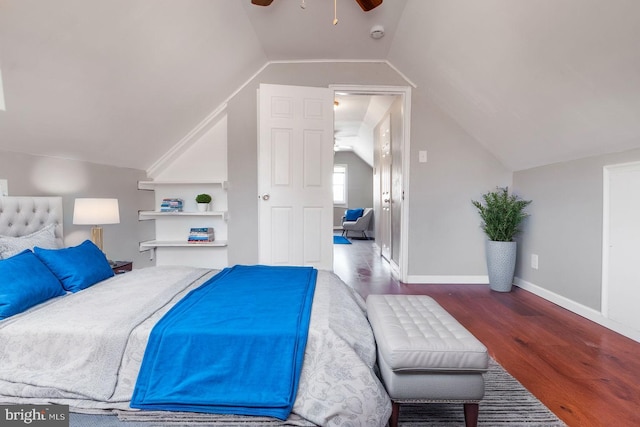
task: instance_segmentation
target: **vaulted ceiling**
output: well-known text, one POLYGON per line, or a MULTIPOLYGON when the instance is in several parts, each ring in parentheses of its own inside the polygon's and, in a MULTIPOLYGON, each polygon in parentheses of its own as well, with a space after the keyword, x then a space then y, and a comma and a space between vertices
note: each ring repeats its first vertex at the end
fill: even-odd
POLYGON ((269 61, 346 60, 384 60, 400 71, 466 131, 513 170, 582 157, 640 147, 640 1, 631 0, 387 0, 378 8, 364 14, 354 0, 337 0, 338 24, 333 26, 334 8, 331 0, 275 0, 270 7, 252 6, 248 0, 0 0, 0 67, 6 111, 0 110, 0 150, 69 158, 146 170, 269 61), (368 36, 373 25, 384 25, 385 36, 377 41, 368 36))

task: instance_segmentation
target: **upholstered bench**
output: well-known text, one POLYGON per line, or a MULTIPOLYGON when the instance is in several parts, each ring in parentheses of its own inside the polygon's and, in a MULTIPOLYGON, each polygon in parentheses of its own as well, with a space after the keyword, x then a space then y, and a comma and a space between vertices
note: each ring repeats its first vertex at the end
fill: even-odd
POLYGON ((486 347, 461 325, 432 298, 420 295, 370 295, 367 299, 367 313, 377 342, 378 362, 383 382, 393 402, 393 407, 390 423, 391 427, 397 426, 401 403, 463 403, 466 427, 477 425, 479 401, 484 395, 484 384, 483 373, 488 369, 488 356, 486 347))

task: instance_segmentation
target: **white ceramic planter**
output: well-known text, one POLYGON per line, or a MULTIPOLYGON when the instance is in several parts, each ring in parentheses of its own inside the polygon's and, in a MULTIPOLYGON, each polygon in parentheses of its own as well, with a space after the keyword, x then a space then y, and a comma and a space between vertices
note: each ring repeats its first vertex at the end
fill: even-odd
POLYGON ((199 212, 204 212, 208 211, 209 205, 209 203, 197 203, 197 208, 199 212))
POLYGON ((515 268, 516 258, 517 242, 512 242, 486 241, 486 257, 490 288, 499 292, 507 292, 511 291, 515 268))

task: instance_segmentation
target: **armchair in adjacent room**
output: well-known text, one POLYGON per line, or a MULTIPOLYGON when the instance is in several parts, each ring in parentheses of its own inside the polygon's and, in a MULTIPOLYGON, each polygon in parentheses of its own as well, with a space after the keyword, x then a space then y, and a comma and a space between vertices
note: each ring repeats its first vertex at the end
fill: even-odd
POLYGON ((361 232, 363 236, 368 239, 366 232, 368 230, 372 215, 373 215, 373 208, 353 209, 345 211, 342 223, 342 235, 348 237, 348 231, 354 231, 361 232))

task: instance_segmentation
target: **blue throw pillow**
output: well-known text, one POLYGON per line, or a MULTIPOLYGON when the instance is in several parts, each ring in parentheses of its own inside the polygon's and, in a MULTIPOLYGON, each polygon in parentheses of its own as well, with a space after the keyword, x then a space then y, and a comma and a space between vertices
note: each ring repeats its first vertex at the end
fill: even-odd
POLYGON ((0 260, 0 320, 19 313, 31 307, 54 297, 60 296, 65 294, 60 282, 44 264, 29 249, 4 260, 0 260))
POLYGON ((364 209, 362 208, 357 208, 355 209, 348 209, 345 214, 345 220, 348 221, 355 221, 363 215, 364 209))
POLYGON ((34 251, 36 255, 51 271, 60 281, 65 290, 72 292, 76 292, 89 287, 114 275, 114 273, 104 253, 94 244, 91 241, 87 240, 78 246, 59 249, 44 249, 36 247, 34 251))

